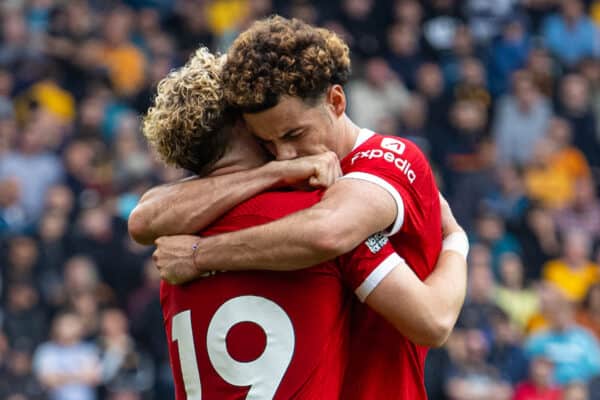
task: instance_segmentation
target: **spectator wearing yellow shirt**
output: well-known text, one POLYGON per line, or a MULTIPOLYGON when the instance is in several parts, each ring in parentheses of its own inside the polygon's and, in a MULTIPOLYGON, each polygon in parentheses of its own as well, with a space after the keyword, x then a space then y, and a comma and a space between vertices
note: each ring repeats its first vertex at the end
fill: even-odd
POLYGON ((568 300, 575 302, 581 302, 591 286, 600 281, 600 266, 594 263, 590 260, 591 244, 589 237, 583 232, 579 230, 573 230, 566 233, 563 248, 563 256, 558 259, 550 261, 543 267, 543 279, 553 283, 561 290, 568 300))
POLYGON ((132 15, 130 10, 124 6, 111 11, 108 15, 104 27, 104 41, 99 50, 99 61, 106 68, 113 87, 118 94, 126 97, 134 95, 142 88, 145 82, 145 74, 146 62, 145 57, 141 50, 134 46, 129 39, 132 22, 132 15))
POLYGON ((495 294, 495 302, 509 317, 513 322, 517 323, 520 328, 525 328, 529 319, 539 310, 539 300, 536 292, 532 289, 524 285, 524 275, 523 266, 520 256, 514 253, 506 253, 501 256, 500 265, 501 284, 496 287, 495 294))
POLYGON ((552 162, 557 168, 565 170, 573 180, 584 178, 589 178, 591 175, 589 163, 582 152, 572 145, 572 137, 573 137, 571 125, 564 118, 556 117, 551 120, 548 128, 547 135, 554 145, 554 153, 552 158, 552 162))
POLYGON ((548 138, 544 137, 537 141, 533 154, 533 159, 532 163, 526 166, 524 175, 526 191, 529 197, 540 202, 545 207, 557 209, 565 206, 572 197, 573 193, 572 185, 567 172, 563 168, 558 168, 552 163, 553 151, 553 144, 548 138))

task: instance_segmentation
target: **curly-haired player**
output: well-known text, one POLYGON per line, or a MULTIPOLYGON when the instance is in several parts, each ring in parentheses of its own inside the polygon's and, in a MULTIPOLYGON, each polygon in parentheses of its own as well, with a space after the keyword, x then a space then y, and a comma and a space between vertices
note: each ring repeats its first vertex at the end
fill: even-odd
MULTIPOLYGON (((399 138, 382 136, 356 126, 345 114, 346 100, 343 85, 348 76, 350 66, 346 44, 331 32, 313 27, 296 20, 273 17, 254 24, 233 43, 222 71, 226 99, 242 112, 247 126, 279 160, 334 151, 341 159, 345 177, 329 188, 320 202, 308 209, 274 222, 236 232, 204 238, 181 236, 159 239, 156 255, 161 274, 171 281, 180 282, 194 278, 209 270, 273 269, 282 270, 303 268, 346 253, 376 232, 385 231, 365 243, 375 255, 388 240, 422 280, 433 271, 441 249, 440 203, 432 172, 422 153, 411 143, 399 138)), ((432 302, 413 301, 411 296, 399 297, 399 293, 412 293, 421 286, 402 278, 407 269, 382 264, 357 292, 363 300, 389 319, 393 326, 362 305, 354 316, 352 355, 343 399, 424 399, 423 368, 426 349, 408 340, 423 344, 438 344, 444 341, 453 326, 464 298, 466 270, 462 268, 441 270, 432 302), (431 322, 438 333, 434 342, 424 331, 406 330, 410 319, 431 322), (403 292, 390 283, 404 282, 403 292), (404 309, 410 311, 408 316, 397 312, 404 309), (400 336, 394 327, 407 334, 400 336), (374 286, 382 296, 375 295, 374 286)), ((221 195, 241 196, 245 188, 232 186, 216 190, 221 195)), ((209 196, 203 196, 198 203, 211 204, 209 196)))

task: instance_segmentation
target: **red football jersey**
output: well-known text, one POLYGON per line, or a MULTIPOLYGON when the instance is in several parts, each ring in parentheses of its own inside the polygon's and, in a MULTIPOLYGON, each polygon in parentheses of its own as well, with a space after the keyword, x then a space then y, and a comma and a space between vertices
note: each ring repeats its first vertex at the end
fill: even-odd
MULTIPOLYGON (((355 249, 352 260, 342 265, 335 260, 307 269, 291 272, 254 271, 250 272, 217 272, 208 277, 180 286, 161 283, 161 300, 177 400, 279 399, 339 399, 345 369, 348 359, 349 333, 349 317, 352 295, 348 287, 363 299, 400 260, 391 247, 375 244, 373 239, 355 249)), ((236 207, 207 230, 206 235, 237 230, 268 222, 312 205, 320 200, 320 192, 267 192, 236 207)))
MULTIPOLYGON (((344 177, 365 180, 376 184, 388 191, 397 203, 398 216, 390 231, 386 232, 395 251, 402 257, 421 279, 425 279, 433 270, 441 250, 442 235, 441 214, 438 191, 432 171, 423 153, 411 142, 395 137, 386 137, 363 129, 352 152, 341 161, 344 177)), ((388 400, 403 399, 427 399, 424 384, 424 365, 427 348, 415 345, 399 333, 386 321, 363 304, 358 304, 353 313, 351 329, 352 334, 351 357, 344 386, 344 399, 384 399, 388 400)))

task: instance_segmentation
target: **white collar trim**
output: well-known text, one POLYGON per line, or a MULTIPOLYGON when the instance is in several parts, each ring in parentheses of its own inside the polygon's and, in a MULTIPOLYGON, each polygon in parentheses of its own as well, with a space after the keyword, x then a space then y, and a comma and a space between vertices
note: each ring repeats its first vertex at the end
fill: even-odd
POLYGON ((356 141, 352 150, 354 150, 357 148, 369 139, 376 133, 366 128, 362 128, 364 129, 361 129, 358 136, 357 137, 356 141))

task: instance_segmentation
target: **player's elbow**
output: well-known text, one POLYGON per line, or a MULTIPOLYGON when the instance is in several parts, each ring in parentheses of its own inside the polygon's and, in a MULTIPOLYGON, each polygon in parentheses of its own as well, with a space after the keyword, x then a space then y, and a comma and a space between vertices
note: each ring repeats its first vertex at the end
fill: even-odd
POLYGON ((152 245, 155 239, 153 235, 151 234, 150 225, 143 208, 143 206, 137 205, 132 212, 129 217, 128 222, 128 229, 129 233, 133 240, 140 244, 147 245, 152 245))
POLYGON ((439 316, 431 323, 427 337, 427 341, 426 345, 430 347, 441 347, 447 340, 451 333, 454 326, 454 320, 445 316, 439 316))
POLYGON ((405 329, 406 328, 404 319, 394 324, 400 332, 404 334, 411 341, 418 345, 430 347, 440 347, 446 342, 452 331, 454 324, 454 319, 436 312, 429 313, 425 313, 426 317, 421 319, 417 322, 413 323, 414 329, 407 333, 405 329))

